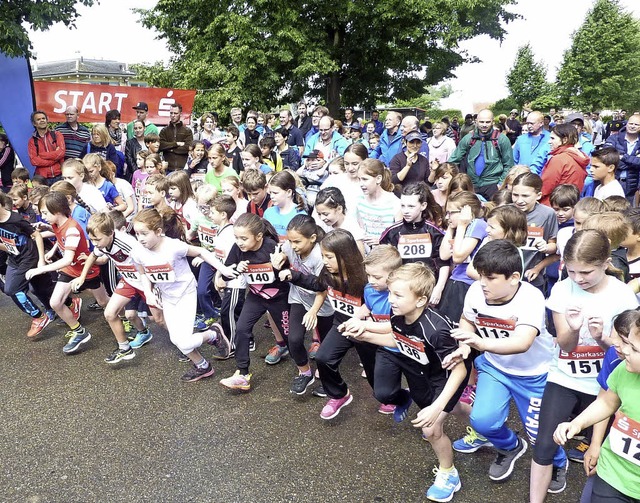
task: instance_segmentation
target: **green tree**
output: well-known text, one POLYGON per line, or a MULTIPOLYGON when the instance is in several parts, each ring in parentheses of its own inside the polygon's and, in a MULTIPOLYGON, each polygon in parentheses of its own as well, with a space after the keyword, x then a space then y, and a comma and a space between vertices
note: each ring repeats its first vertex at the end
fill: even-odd
POLYGON ((397 100, 392 104, 397 107, 416 107, 424 109, 435 109, 439 104, 439 100, 449 97, 453 92, 453 87, 449 84, 445 84, 438 86, 429 86, 424 94, 411 99, 397 100))
POLYGON ((517 102, 520 107, 542 95, 547 91, 546 68, 542 62, 536 62, 533 51, 530 45, 526 44, 518 49, 514 64, 506 78, 506 82, 512 98, 517 102))
POLYGON ((46 31, 53 23, 62 22, 69 27, 75 27, 75 22, 78 16, 76 5, 80 4, 91 7, 95 0, 50 0, 46 1, 36 0, 4 0, 0 8, 0 52, 12 57, 25 56, 30 56, 32 47, 24 24, 29 25, 32 30, 46 31))
POLYGON ((453 70, 462 63, 476 60, 458 46, 459 42, 484 33, 501 40, 505 33, 504 24, 518 17, 504 8, 516 0, 415 0, 411 2, 355 0, 337 3, 325 0, 256 0, 249 2, 234 0, 206 1, 160 0, 154 9, 138 11, 145 26, 156 29, 176 56, 171 63, 177 79, 174 85, 208 90, 211 98, 200 97, 200 102, 208 102, 221 111, 235 105, 265 109, 307 95, 325 101, 334 115, 342 104, 372 106, 377 102, 417 97, 426 92, 427 87, 453 76, 453 70))
POLYGON ((618 0, 597 0, 593 8, 589 11, 583 24, 573 35, 573 44, 564 54, 564 58, 557 76, 557 84, 563 103, 586 110, 600 108, 625 107, 636 110, 640 104, 640 72, 637 67, 640 56, 640 22, 620 6, 618 0))

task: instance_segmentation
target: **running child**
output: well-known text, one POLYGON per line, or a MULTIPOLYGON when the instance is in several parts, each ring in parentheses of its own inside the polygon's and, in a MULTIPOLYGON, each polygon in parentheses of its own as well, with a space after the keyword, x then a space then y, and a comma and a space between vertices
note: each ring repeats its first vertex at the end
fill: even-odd
POLYGON ((458 345, 451 335, 451 325, 447 319, 428 307, 435 279, 431 270, 419 263, 409 263, 393 271, 387 279, 391 309, 390 325, 378 324, 378 330, 365 332, 361 335, 353 334, 354 338, 381 346, 376 355, 375 395, 380 401, 397 404, 394 416, 404 417, 413 400, 421 409, 412 421, 414 427, 422 429, 423 435, 431 445, 439 462, 434 483, 428 488, 426 495, 429 500, 445 502, 450 501, 461 486, 459 474, 455 467, 451 441, 444 431, 444 422, 454 408, 463 389, 466 372, 464 364, 454 364, 451 358, 458 345), (410 389, 401 389, 400 378, 404 374, 410 389))
POLYGON ((431 192, 435 201, 440 207, 444 209, 446 205, 447 199, 448 188, 451 181, 459 172, 457 166, 454 164, 445 162, 438 165, 436 169, 431 171, 429 177, 430 182, 435 182, 435 188, 431 190, 431 192))
POLYGON ((189 180, 193 182, 204 182, 205 176, 207 172, 209 161, 206 154, 207 154, 205 143, 202 141, 197 140, 192 142, 190 149, 190 153, 185 170, 186 170, 189 180))
POLYGON ((452 444, 455 451, 466 453, 474 452, 483 446, 494 446, 499 453, 489 469, 489 478, 497 483, 511 477, 516 462, 526 451, 529 444, 506 425, 511 401, 514 401, 530 443, 535 444, 540 404, 552 355, 553 342, 545 327, 545 301, 542 292, 522 280, 523 264, 520 252, 514 244, 503 239, 487 242, 474 256, 474 265, 480 279, 472 285, 466 294, 463 312, 458 328, 451 335, 460 343, 482 353, 473 361, 478 374, 475 400, 470 418, 471 429, 468 435, 452 444))
MULTIPOLYGON (((72 281, 81 275, 86 258, 89 254, 89 244, 79 224, 70 218, 71 212, 67 199, 62 193, 50 192, 40 200, 39 207, 43 219, 51 225, 56 238, 56 244, 44 257, 48 265, 41 265, 26 272, 26 276, 28 280, 39 275, 57 272, 57 281, 50 302, 51 306, 62 320, 68 325, 69 329, 66 336, 70 340, 63 348, 64 354, 73 354, 79 351, 80 347, 91 339, 91 334, 79 323, 80 311, 82 303, 81 299, 77 297, 72 300, 68 297, 72 292, 72 281), (57 250, 63 257, 52 263, 52 259, 57 250)), ((98 267, 93 267, 86 275, 87 279, 81 289, 86 289, 90 291, 100 306, 105 307, 110 300, 100 280, 98 267)))
POLYGON ((297 215, 306 213, 304 201, 296 189, 296 181, 293 175, 287 171, 283 171, 275 174, 270 180, 268 187, 270 197, 272 205, 264 211, 264 218, 272 224, 278 234, 280 242, 286 240, 287 234, 287 227, 290 221, 297 215))
MULTIPOLYGON (((290 392, 302 396, 315 380, 309 362, 309 357, 304 344, 306 330, 312 330, 321 342, 332 327, 334 310, 327 298, 326 292, 312 292, 296 285, 291 285, 288 296, 289 308, 289 326, 288 349, 298 369, 298 374, 292 381, 290 392)), ((282 247, 282 253, 273 255, 272 262, 277 269, 282 269, 288 260, 288 267, 303 274, 318 276, 324 267, 320 245, 325 233, 309 215, 297 215, 289 223, 287 229, 287 238, 282 247)))
POLYGON ((184 226, 187 231, 190 229, 198 213, 197 205, 194 193, 187 173, 183 170, 179 170, 171 173, 167 176, 167 180, 169 187, 168 194, 168 206, 175 210, 184 226))
POLYGON ((141 151, 136 154, 136 162, 137 168, 134 172, 132 176, 131 182, 137 202, 139 203, 142 193, 144 181, 149 175, 147 174, 145 166, 146 158, 150 153, 146 151, 141 151))
POLYGON ((259 171, 255 170, 251 170, 244 173, 242 185, 249 199, 247 211, 263 218, 264 212, 273 205, 268 190, 267 181, 265 175, 259 171))
POLYGON ((8 195, 12 199, 14 209, 23 219, 32 224, 37 222, 37 214, 32 204, 29 200, 29 193, 28 188, 24 185, 16 185, 9 190, 8 195))
POLYGON ((0 250, 7 254, 6 272, 4 274, 4 293, 13 299, 17 306, 32 318, 31 326, 26 337, 33 338, 40 334, 55 317, 49 301, 53 295, 54 285, 50 274, 44 274, 30 278, 26 277, 28 271, 39 266, 44 266, 44 243, 41 234, 33 228, 31 224, 14 212, 7 210, 7 206, 11 207, 11 198, 0 191, 0 250), (31 300, 29 293, 30 287, 45 309, 45 313, 31 300))
POLYGON ((546 305, 552 312, 557 334, 557 344, 549 371, 541 406, 538 436, 534 450, 531 469, 530 500, 534 503, 544 502, 547 491, 555 493, 563 491, 566 486, 566 472, 568 463, 565 452, 553 442, 553 433, 559 423, 565 420, 577 406, 582 410, 594 401, 599 389, 596 377, 601 368, 605 352, 612 343, 610 336, 613 318, 623 310, 637 308, 637 300, 630 288, 614 277, 606 274, 611 267, 609 241, 601 231, 583 230, 575 233, 568 242, 564 252, 565 268, 569 277, 555 284, 546 305))
POLYGON ((78 196, 75 187, 69 182, 62 180, 57 182, 56 182, 51 186, 50 190, 54 192, 59 192, 65 196, 71 210, 71 218, 77 222, 82 228, 86 237, 87 235, 87 224, 91 214, 89 206, 78 196))
POLYGON ((76 190, 77 195, 81 198, 88 207, 90 213, 109 211, 109 208, 104 197, 98 188, 88 183, 89 176, 86 166, 78 159, 69 159, 62 164, 62 180, 71 183, 76 190))
POLYGON ((249 288, 237 325, 236 334, 236 350, 235 355, 237 370, 233 375, 220 381, 222 385, 230 389, 249 391, 251 387, 249 348, 253 327, 266 312, 270 313, 278 330, 285 341, 288 336, 289 316, 288 294, 290 286, 279 279, 269 257, 275 252, 278 241, 278 235, 269 222, 251 213, 247 213, 239 217, 233 228, 236 242, 225 261, 225 266, 235 268, 235 274, 222 273, 222 278, 228 281, 235 278, 242 273, 249 288))
POLYGON ((214 256, 202 248, 190 246, 179 240, 165 237, 162 215, 154 208, 141 211, 133 220, 136 237, 145 250, 131 250, 131 257, 138 267, 147 304, 162 309, 164 323, 169 333, 171 342, 187 357, 191 360, 193 367, 180 378, 185 382, 193 382, 214 375, 214 368, 197 350, 204 342, 228 347, 228 342, 223 333, 214 330, 194 335, 191 322, 185 324, 185 320, 191 320, 195 318, 197 303, 196 282, 186 257, 200 257, 209 264, 220 265, 214 256))
POLYGON ((98 189, 104 198, 110 210, 113 209, 123 212, 128 208, 126 203, 115 187, 115 185, 108 180, 109 175, 109 170, 104 159, 99 154, 86 154, 83 160, 88 176, 84 179, 89 183, 98 189))
POLYGON ((250 144, 243 149, 241 156, 243 168, 244 172, 251 170, 258 170, 265 174, 266 174, 274 170, 271 167, 264 163, 261 150, 258 145, 250 144))
POLYGON ((155 175, 164 175, 164 169, 162 160, 158 154, 149 154, 145 159, 144 169, 146 176, 142 178, 135 191, 139 194, 138 208, 141 209, 147 208, 152 206, 146 191, 146 183, 149 177, 155 175))
POLYGON ((238 177, 238 175, 233 168, 230 167, 230 163, 223 146, 219 144, 213 144, 208 151, 208 165, 207 172, 204 178, 205 183, 214 186, 217 192, 221 194, 222 188, 221 183, 224 178, 231 177, 238 177))
POLYGON ((616 178, 616 173, 620 159, 620 155, 615 147, 607 146, 594 150, 591 155, 591 162, 589 171, 594 181, 601 182, 595 189, 593 196, 598 199, 604 200, 611 196, 620 196, 625 197, 625 193, 620 183, 616 178))
POLYGON ((185 227, 176 211, 171 208, 167 202, 167 195, 170 187, 166 176, 159 174, 155 174, 148 177, 145 183, 145 196, 149 207, 157 210, 162 216, 165 234, 168 237, 181 240, 186 242, 186 232, 185 227))
POLYGON ((344 196, 339 188, 335 187, 327 187, 320 190, 316 198, 316 204, 314 210, 314 217, 325 232, 329 232, 334 229, 344 229, 351 233, 354 238, 363 257, 365 257, 364 232, 356 220, 352 215, 347 213, 346 202, 344 196))
POLYGON ((223 178, 221 182, 221 194, 231 196, 236 204, 236 210, 230 219, 230 221, 233 225, 239 216, 247 212, 248 210, 249 201, 244 197, 242 184, 236 175, 223 178))

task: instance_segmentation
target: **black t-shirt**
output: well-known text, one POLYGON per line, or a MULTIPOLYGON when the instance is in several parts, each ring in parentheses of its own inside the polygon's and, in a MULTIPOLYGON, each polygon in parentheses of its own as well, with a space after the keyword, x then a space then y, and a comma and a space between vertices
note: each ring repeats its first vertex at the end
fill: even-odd
POLYGON ((427 221, 412 223, 407 222, 404 220, 391 226, 385 230, 380 239, 380 244, 390 244, 397 248, 400 253, 403 263, 421 262, 431 269, 437 279, 440 268, 449 265, 449 261, 443 261, 440 257, 439 248, 445 233, 432 223, 427 221))
POLYGON ((0 240, 7 248, 9 265, 22 271, 28 270, 37 266, 38 260, 38 253, 36 244, 31 236, 34 232, 32 225, 15 212, 11 212, 8 220, 4 222, 0 222, 0 240))

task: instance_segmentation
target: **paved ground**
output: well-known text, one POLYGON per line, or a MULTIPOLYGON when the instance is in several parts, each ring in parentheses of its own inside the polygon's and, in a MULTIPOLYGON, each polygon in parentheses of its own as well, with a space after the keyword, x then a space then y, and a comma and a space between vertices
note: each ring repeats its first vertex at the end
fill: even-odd
MULTIPOLYGON (((66 357, 62 352, 64 327, 56 322, 48 327, 40 340, 31 343, 24 336, 30 321, 4 296, 0 296, 0 332, 2 340, 0 403, 0 502, 9 502, 363 502, 425 502, 424 489, 431 483, 435 457, 408 421, 396 426, 390 417, 380 415, 353 353, 348 359, 344 374, 356 399, 332 422, 318 418, 324 400, 310 396, 296 398, 287 391, 295 370, 290 359, 276 366, 266 366, 262 358, 272 343, 261 322, 253 366, 255 386, 251 393, 235 396, 217 383, 235 370, 233 361, 216 363, 216 377, 196 383, 180 383, 179 378, 188 365, 180 362, 165 333, 156 329, 154 340, 138 352, 138 357, 117 367, 102 363, 115 344, 101 315, 83 308, 83 321, 94 337, 81 354, 66 357)), ((470 455, 455 455, 464 483, 454 502, 526 502, 528 494, 528 453, 509 482, 497 485, 489 481, 486 471, 494 456, 489 449, 470 455)), ((572 463, 567 492, 547 499, 553 503, 576 503, 584 481, 581 467, 572 463)), ((447 429, 454 439, 464 431, 464 426, 454 420, 447 429)))

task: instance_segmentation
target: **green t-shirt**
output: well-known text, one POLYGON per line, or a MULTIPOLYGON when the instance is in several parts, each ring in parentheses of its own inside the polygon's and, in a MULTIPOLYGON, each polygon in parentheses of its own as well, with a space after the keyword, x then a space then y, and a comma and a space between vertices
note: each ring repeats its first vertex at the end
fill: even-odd
POLYGON ((609 377, 607 381, 608 387, 619 396, 622 404, 616 416, 610 432, 603 445, 597 467, 597 473, 603 480, 622 493, 633 498, 640 498, 640 374, 628 372, 626 365, 623 361, 616 368, 609 377))
POLYGON ((205 183, 212 185, 217 189, 218 193, 222 193, 221 183, 224 178, 232 176, 238 178, 238 175, 232 167, 227 167, 224 172, 220 175, 216 175, 213 170, 207 172, 205 176, 205 183))
POLYGON ((198 212, 192 224, 192 228, 197 234, 199 240, 202 247, 211 252, 213 252, 215 247, 215 239, 219 228, 210 220, 200 213, 198 212))

